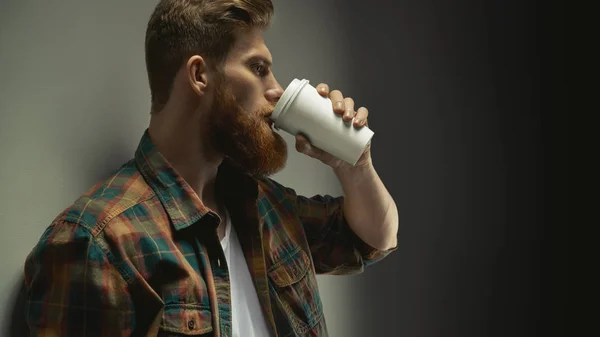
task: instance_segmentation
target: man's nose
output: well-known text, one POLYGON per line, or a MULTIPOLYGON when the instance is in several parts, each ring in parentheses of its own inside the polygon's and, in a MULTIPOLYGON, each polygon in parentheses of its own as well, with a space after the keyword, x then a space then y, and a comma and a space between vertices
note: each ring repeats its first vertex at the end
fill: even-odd
POLYGON ((273 104, 277 103, 281 97, 284 91, 283 89, 277 81, 275 87, 270 89, 266 91, 265 96, 267 100, 273 104))

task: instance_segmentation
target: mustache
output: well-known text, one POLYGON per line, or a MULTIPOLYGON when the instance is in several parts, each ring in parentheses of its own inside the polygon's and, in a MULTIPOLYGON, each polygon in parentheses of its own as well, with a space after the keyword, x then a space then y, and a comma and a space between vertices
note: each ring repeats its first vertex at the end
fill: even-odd
POLYGON ((273 113, 275 106, 276 105, 268 105, 259 109, 258 114, 261 116, 268 117, 273 113))

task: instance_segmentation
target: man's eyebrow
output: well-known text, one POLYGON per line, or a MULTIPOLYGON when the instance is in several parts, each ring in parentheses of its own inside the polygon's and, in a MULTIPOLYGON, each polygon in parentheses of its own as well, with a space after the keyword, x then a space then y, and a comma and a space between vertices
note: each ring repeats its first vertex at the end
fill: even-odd
POLYGON ((272 62, 268 59, 262 56, 253 56, 249 58, 247 62, 250 63, 259 62, 263 63, 269 67, 273 66, 272 65, 272 62))

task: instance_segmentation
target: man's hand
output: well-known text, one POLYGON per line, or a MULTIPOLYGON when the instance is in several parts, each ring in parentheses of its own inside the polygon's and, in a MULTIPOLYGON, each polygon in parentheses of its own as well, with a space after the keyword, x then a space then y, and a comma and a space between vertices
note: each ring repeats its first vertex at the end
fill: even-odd
MULTIPOLYGON (((296 135, 296 149, 300 152, 317 159, 332 167, 341 184, 344 194, 344 202, 343 206, 344 216, 352 230, 366 243, 372 247, 382 251, 386 251, 397 246, 398 218, 398 210, 394 201, 376 172, 372 164, 369 144, 358 161, 354 166, 316 147, 310 145, 309 141, 301 135, 296 135)), ((368 111, 364 106, 356 109, 354 100, 349 97, 344 98, 340 90, 335 90, 330 93, 327 84, 320 83, 315 89, 324 97, 328 97, 332 100, 334 114, 342 115, 342 119, 346 122, 352 121, 353 127, 360 128, 367 125, 368 111)))
MULTIPOLYGON (((328 84, 321 83, 315 87, 319 93, 324 97, 329 97, 332 102, 334 114, 342 115, 343 121, 348 122, 352 121, 353 127, 360 128, 364 126, 368 126, 368 117, 369 113, 366 107, 361 107, 355 110, 355 103, 353 99, 349 97, 344 97, 340 90, 334 90, 330 92, 328 84)), ((316 147, 311 145, 307 138, 301 135, 296 135, 296 150, 318 160, 338 171, 342 171, 371 166, 372 165, 370 150, 371 145, 369 144, 355 165, 353 166, 334 156, 316 147)))
MULTIPOLYGON (((343 206, 344 216, 350 227, 363 241, 372 247, 383 251, 387 251, 397 246, 398 219, 398 211, 394 201, 382 182, 372 164, 370 148, 370 143, 354 166, 322 150, 310 145, 309 141, 301 135, 296 135, 296 149, 300 152, 317 159, 331 167, 339 180, 344 194, 344 202, 343 206)), ((329 91, 329 87, 322 83, 315 88, 324 97, 329 97, 332 101, 334 113, 341 115, 345 122, 352 122, 352 127, 360 128, 367 125, 368 111, 365 107, 355 108, 355 101, 349 97, 344 98, 340 90, 329 91)))

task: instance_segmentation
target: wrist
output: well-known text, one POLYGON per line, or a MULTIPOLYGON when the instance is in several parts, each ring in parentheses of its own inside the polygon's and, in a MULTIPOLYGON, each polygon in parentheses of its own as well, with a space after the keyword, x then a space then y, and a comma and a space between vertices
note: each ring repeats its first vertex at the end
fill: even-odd
POLYGON ((359 183, 370 177, 372 177, 375 172, 374 168, 371 161, 367 161, 369 162, 359 164, 354 166, 346 165, 333 169, 335 174, 342 184, 349 183, 354 184, 359 183))

